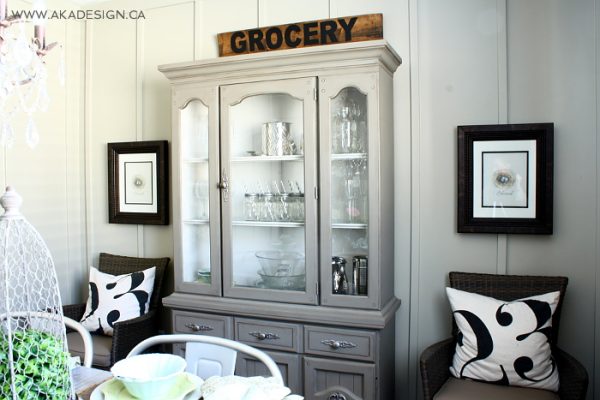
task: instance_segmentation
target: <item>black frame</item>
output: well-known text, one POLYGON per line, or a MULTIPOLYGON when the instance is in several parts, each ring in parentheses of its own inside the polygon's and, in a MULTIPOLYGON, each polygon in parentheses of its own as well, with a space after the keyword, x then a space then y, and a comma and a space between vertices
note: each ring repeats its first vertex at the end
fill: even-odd
POLYGON ((168 187, 168 141, 146 141, 107 143, 108 159, 108 189, 109 223, 138 224, 169 225, 169 208, 167 191, 168 187), (131 154, 134 153, 142 154, 151 153, 156 153, 156 169, 152 172, 157 174, 157 186, 156 191, 157 209, 157 213, 137 212, 124 212, 120 210, 120 197, 125 194, 120 193, 119 186, 119 157, 123 154, 131 154))
POLYGON ((527 124, 480 125, 457 126, 458 147, 458 201, 457 232, 462 233, 547 234, 553 233, 553 137, 554 127, 553 123, 529 123, 527 124), (473 146, 475 141, 518 141, 521 140, 536 140, 536 163, 535 167, 536 181, 536 190, 535 218, 475 218, 473 211, 473 167, 474 163, 473 152, 473 146))

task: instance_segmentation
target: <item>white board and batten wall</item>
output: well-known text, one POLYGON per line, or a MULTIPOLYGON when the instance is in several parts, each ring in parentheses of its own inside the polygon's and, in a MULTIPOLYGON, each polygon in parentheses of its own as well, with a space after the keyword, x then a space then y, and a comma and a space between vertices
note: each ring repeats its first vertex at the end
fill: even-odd
MULTIPOLYGON (((34 120, 40 136, 40 142, 33 150, 26 144, 25 133, 28 119, 18 112, 13 119, 14 143, 11 148, 0 147, 0 186, 2 194, 8 184, 24 197, 21 211, 40 233, 49 247, 56 265, 59 284, 63 301, 71 302, 73 292, 78 291, 79 281, 85 265, 85 204, 84 197, 85 185, 83 173, 84 169, 83 104, 84 45, 83 41, 84 25, 83 21, 69 21, 50 20, 47 26, 47 43, 57 42, 61 44, 44 57, 48 73, 47 87, 50 101, 47 111, 34 114, 34 120), (67 76, 64 86, 60 85, 59 74, 62 58, 67 76)), ((8 12, 31 9, 31 1, 10 0, 8 12)), ((73 3, 67 0, 55 0, 52 6, 58 9, 77 9, 73 3)), ((24 29, 33 38, 33 25, 27 24, 24 29)))
MULTIPOLYGON (((600 276, 597 272, 600 245, 598 141, 599 94, 597 61, 600 54, 600 0, 375 0, 305 0, 111 0, 94 6, 103 9, 143 9, 145 20, 119 20, 57 21, 50 24, 48 34, 64 43, 68 75, 65 89, 51 88, 51 111, 37 118, 43 140, 33 152, 22 141, 0 153, 0 184, 13 184, 25 197, 24 211, 46 240, 55 259, 64 302, 84 299, 87 265, 94 264, 100 251, 136 256, 173 256, 172 227, 108 224, 106 142, 145 140, 171 140, 170 101, 168 82, 155 68, 160 64, 217 57, 216 33, 292 22, 381 12, 384 16, 384 36, 404 59, 394 78, 395 154, 395 170, 396 233, 395 287, 402 304, 396 319, 396 387, 400 399, 415 399, 419 397, 418 356, 426 346, 449 335, 450 315, 444 291, 449 270, 497 273, 567 275, 570 280, 563 312, 559 343, 587 367, 591 380, 588 398, 600 398, 600 379, 595 372, 600 363, 600 276), (456 234, 456 125, 524 122, 555 122, 555 157, 554 232, 553 236, 456 234)), ((74 3, 48 0, 49 8, 74 7, 74 3)))

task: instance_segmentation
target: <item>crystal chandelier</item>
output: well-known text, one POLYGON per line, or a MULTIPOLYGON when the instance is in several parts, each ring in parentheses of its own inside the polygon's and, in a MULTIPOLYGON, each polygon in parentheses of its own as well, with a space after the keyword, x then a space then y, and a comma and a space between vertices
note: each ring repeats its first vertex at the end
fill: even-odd
MULTIPOLYGON (((46 44, 45 35, 45 22, 42 17, 46 10, 41 1, 34 2, 33 12, 28 12, 32 19, 24 19, 25 13, 14 12, 10 16, 8 9, 8 0, 0 0, 0 145, 7 147, 12 146, 15 136, 13 126, 13 119, 17 113, 22 112, 27 116, 25 135, 27 144, 32 148, 38 144, 39 136, 37 128, 32 115, 38 111, 46 111, 49 104, 49 98, 46 86, 47 72, 43 58, 57 43, 46 44), (28 23, 35 23, 33 39, 27 36, 25 28, 28 23)), ((59 79, 63 85, 64 81, 64 65, 61 57, 61 64, 59 68, 59 79)))

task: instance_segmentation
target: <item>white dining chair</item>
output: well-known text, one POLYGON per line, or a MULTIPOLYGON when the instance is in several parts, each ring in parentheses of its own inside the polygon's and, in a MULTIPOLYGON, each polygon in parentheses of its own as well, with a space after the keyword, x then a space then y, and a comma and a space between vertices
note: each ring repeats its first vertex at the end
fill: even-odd
POLYGON ((68 317, 63 317, 64 325, 77 332, 81 337, 83 343, 84 351, 84 357, 82 365, 91 369, 93 361, 93 340, 90 333, 83 325, 76 321, 68 317))
POLYGON ((195 375, 203 379, 213 376, 225 376, 234 375, 235 367, 237 356, 237 351, 233 349, 214 344, 195 342, 187 342, 185 346, 185 359, 187 364, 186 371, 195 375))
MULTIPOLYGON (((267 354, 260 350, 242 343, 224 338, 200 335, 184 334, 169 334, 156 336, 146 339, 135 346, 127 356, 128 358, 141 353, 150 347, 162 344, 185 343, 187 347, 191 343, 192 357, 190 357, 194 369, 189 372, 200 371, 201 375, 197 375, 204 379, 214 375, 232 375, 235 367, 235 358, 232 359, 232 353, 237 356, 237 352, 241 352, 251 356, 262 362, 267 368, 270 374, 283 384, 283 379, 281 373, 274 360, 267 354), (212 350, 210 350, 195 347, 196 344, 203 344, 212 345, 212 350), (204 363, 198 359, 203 358, 209 362, 204 363), (220 371, 218 374, 213 371, 220 371), (201 353, 206 350, 206 354, 201 353)), ((186 347, 186 361, 189 350, 186 347)))
MULTIPOLYGON (((92 338, 88 330, 78 322, 70 318, 63 316, 62 318, 65 326, 77 332, 81 337, 84 349, 84 353, 83 366, 88 367, 92 367, 93 357, 93 343, 92 338)), ((10 313, 10 318, 26 318, 30 320, 30 323, 34 323, 34 320, 40 318, 52 320, 56 320, 60 317, 59 314, 35 311, 15 311, 10 313)), ((6 318, 7 314, 0 315, 0 319, 6 318)))

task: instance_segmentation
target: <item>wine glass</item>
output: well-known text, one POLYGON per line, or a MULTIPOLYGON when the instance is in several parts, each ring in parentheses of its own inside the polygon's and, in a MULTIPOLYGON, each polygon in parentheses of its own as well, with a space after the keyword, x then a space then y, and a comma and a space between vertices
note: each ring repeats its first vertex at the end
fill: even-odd
POLYGON ((350 108, 350 113, 352 121, 353 143, 353 152, 363 152, 364 150, 363 141, 364 143, 364 124, 361 118, 363 114, 361 105, 352 100, 350 108))

